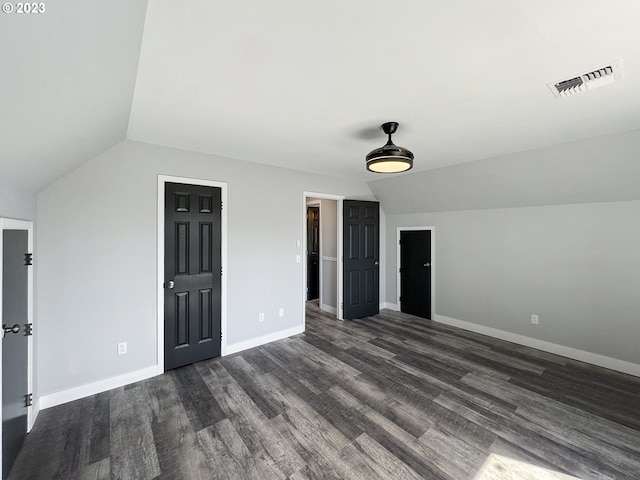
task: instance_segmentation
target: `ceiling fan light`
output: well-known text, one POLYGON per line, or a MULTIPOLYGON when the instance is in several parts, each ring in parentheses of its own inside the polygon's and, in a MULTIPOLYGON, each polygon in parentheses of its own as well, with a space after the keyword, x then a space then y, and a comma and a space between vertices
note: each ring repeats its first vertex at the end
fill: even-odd
POLYGON ((376 173, 398 173, 410 170, 413 165, 413 157, 393 156, 382 156, 378 157, 367 158, 367 170, 376 173))
POLYGON ((398 127, 398 123, 394 122, 388 122, 382 125, 382 129, 389 137, 387 144, 370 152, 366 157, 366 166, 367 170, 375 173, 398 173, 410 170, 413 166, 413 162, 414 156, 412 152, 402 147, 397 146, 392 142, 391 137, 398 127))

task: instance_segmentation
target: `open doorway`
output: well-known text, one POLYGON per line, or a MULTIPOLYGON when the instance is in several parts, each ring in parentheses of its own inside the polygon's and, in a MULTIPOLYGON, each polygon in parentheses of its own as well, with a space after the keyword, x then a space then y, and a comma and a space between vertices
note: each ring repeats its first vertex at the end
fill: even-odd
POLYGON ((319 300, 320 294, 320 213, 320 201, 315 202, 310 200, 307 204, 307 226, 306 239, 307 243, 306 256, 307 278, 307 301, 319 300))
POLYGON ((341 208, 343 197, 327 194, 304 192, 304 239, 303 252, 305 260, 304 264, 303 287, 303 299, 305 306, 305 313, 308 307, 318 310, 338 319, 342 319, 342 283, 341 279, 342 265, 342 245, 340 239, 342 235, 341 220, 341 208))

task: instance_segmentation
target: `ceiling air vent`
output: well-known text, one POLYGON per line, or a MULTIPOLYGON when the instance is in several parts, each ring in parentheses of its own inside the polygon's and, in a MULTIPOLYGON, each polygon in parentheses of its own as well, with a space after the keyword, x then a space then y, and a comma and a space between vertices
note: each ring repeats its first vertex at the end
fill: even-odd
POLYGON ((549 83, 548 86, 557 98, 571 96, 589 90, 613 83, 617 80, 622 78, 623 74, 620 60, 615 61, 592 70, 577 75, 571 78, 561 80, 557 82, 549 83))

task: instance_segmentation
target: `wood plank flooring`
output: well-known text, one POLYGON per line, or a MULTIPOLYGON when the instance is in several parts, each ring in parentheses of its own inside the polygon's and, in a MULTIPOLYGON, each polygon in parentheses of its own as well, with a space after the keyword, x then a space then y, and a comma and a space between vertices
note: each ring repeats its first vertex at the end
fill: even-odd
POLYGON ((188 366, 151 379, 42 411, 17 460, 9 479, 294 479, 399 479, 476 480, 561 478, 600 479, 640 479, 640 379, 396 312, 384 311, 379 316, 339 323, 310 302, 307 309, 306 333, 234 355, 188 366))

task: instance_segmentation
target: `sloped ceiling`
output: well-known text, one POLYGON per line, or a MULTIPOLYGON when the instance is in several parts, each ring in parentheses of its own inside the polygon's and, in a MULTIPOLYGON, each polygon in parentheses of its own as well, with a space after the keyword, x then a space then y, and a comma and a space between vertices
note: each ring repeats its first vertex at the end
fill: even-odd
POLYGON ((416 172, 640 128, 640 3, 636 0, 536 0, 462 0, 454 2, 427 0, 366 1, 243 0, 232 2, 213 0, 170 1, 146 0, 71 0, 50 3, 43 15, 0 14, 0 179, 37 190, 124 138, 367 181, 381 178, 364 170, 364 155, 386 141, 378 125, 391 120, 401 123, 395 142, 414 151, 416 172), (556 99, 545 85, 620 58, 626 77, 612 85, 564 99, 556 99))
POLYGON ((482 0, 398 0, 391 2, 325 0, 320 2, 293 0, 189 1, 152 0, 149 4, 128 137, 137 140, 368 181, 380 177, 364 171, 364 155, 386 141, 378 125, 391 120, 401 123, 395 142, 412 150, 416 157, 414 172, 613 133, 640 127, 640 2, 636 0, 482 0), (554 98, 547 84, 621 58, 627 78, 612 85, 564 99, 554 98))
POLYGON ((65 0, 45 2, 45 12, 36 14, 0 13, 0 180, 28 190, 36 191, 125 138, 135 83, 147 0, 65 0))

